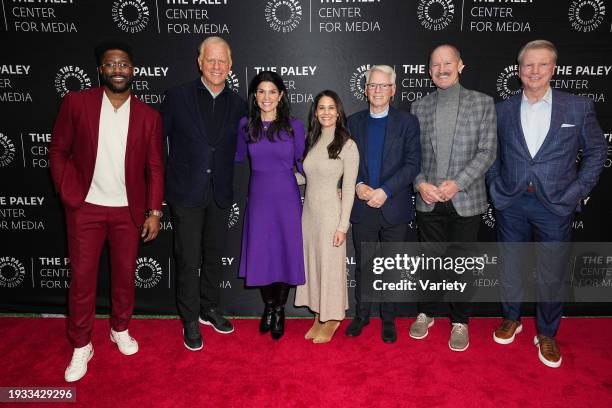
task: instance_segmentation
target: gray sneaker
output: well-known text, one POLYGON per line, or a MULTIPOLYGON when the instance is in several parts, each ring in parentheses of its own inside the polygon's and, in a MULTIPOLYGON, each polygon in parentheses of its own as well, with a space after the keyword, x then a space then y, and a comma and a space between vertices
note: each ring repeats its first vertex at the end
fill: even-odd
POLYGON ((459 351, 457 352, 465 351, 469 345, 469 341, 468 328, 467 324, 457 323, 453 323, 450 337, 449 342, 449 348, 454 351, 459 351))
POLYGON ((416 319, 411 326, 409 332, 410 337, 417 339, 422 339, 428 336, 428 328, 432 327, 434 323, 434 317, 429 317, 423 313, 419 313, 416 319))

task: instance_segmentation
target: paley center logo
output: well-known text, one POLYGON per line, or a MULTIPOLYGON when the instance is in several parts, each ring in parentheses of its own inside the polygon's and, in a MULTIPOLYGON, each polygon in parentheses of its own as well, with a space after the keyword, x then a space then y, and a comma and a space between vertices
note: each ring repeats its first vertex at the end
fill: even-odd
POLYGON ((438 31, 445 29, 453 20, 455 11, 455 6, 453 0, 419 0, 417 6, 417 17, 422 26, 429 30, 438 31))
POLYGON ((568 15, 570 24, 573 29, 580 32, 591 32, 598 28, 602 23, 605 16, 606 8, 603 0, 575 0, 571 2, 568 11, 568 15))
POLYGON ((13 288, 19 286, 23 281, 25 277, 25 269, 22 263, 16 258, 6 256, 8 257, 0 257, 0 287, 7 288, 13 288))
POLYGON ((265 7, 265 18, 271 29, 278 32, 287 33, 293 31, 301 22, 303 15, 303 10, 299 0, 269 0, 265 7))
POLYGON ((229 230, 230 229, 236 225, 238 223, 240 215, 240 208, 237 203, 234 203, 231 207, 229 212, 228 225, 227 225, 229 230))
POLYGON ((144 30, 148 24, 150 19, 150 10, 144 0, 114 0, 111 11, 113 20, 121 30, 133 34, 144 30))
POLYGON ((239 81, 237 75, 232 71, 230 71, 226 79, 226 83, 231 90, 237 93, 239 92, 239 81))
POLYGON ((496 85, 496 89, 500 97, 505 100, 521 91, 520 82, 518 78, 518 65, 509 65, 503 69, 497 78, 496 85))
POLYGON ((494 228, 496 223, 496 219, 495 219, 493 206, 489 203, 488 204, 487 208, 482 216, 482 219, 485 225, 486 225, 490 228, 494 228))
POLYGON ((371 64, 359 65, 351 75, 349 80, 349 84, 350 90, 354 97, 361 101, 365 101, 366 98, 365 93, 365 75, 367 71, 371 68, 371 64))
POLYGON ((157 286, 161 280, 162 276, 162 268, 158 261, 149 257, 141 257, 137 259, 135 274, 135 287, 147 289, 157 286))
POLYGON ((69 65, 71 66, 67 66, 61 67, 57 73, 54 80, 55 88, 60 95, 62 97, 70 91, 79 91, 93 86, 91 80, 85 71, 81 67, 69 65))
POLYGON ((16 155, 16 150, 15 146, 11 140, 7 136, 0 132, 0 167, 4 167, 9 165, 14 159, 16 155))

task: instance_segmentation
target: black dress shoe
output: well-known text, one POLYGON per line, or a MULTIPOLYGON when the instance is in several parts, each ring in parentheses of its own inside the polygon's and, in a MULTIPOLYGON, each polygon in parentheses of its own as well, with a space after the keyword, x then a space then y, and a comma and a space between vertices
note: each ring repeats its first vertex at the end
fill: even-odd
POLYGON ((382 340, 386 343, 392 343, 396 341, 397 339, 397 333, 394 322, 392 321, 384 321, 382 325, 382 340))
POLYGON ((347 329, 345 335, 351 337, 356 337, 360 335, 363 328, 364 327, 369 324, 369 320, 366 320, 359 317, 355 317, 350 324, 347 329))
POLYGON ((183 330, 184 344, 186 348, 192 351, 197 351, 203 349, 203 341, 200 329, 197 321, 189 322, 183 321, 183 330))
POLYGON ((278 307, 278 306, 273 309, 271 324, 270 332, 271 330, 271 337, 276 340, 280 339, 283 336, 285 328, 285 314, 284 307, 278 307))
POLYGON ((273 303, 271 302, 266 302, 265 305, 264 311, 261 318, 259 328, 260 333, 266 333, 270 330, 272 322, 273 312, 273 303))
POLYGON ((212 326, 215 331, 219 333, 226 334, 232 333, 234 330, 232 323, 222 315, 218 309, 213 308, 208 310, 200 316, 199 321, 201 324, 212 326))

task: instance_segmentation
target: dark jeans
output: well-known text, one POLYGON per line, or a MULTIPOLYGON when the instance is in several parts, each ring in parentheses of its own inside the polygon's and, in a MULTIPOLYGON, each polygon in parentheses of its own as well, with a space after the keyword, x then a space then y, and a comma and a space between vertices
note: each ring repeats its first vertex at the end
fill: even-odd
MULTIPOLYGON (((363 254, 361 244, 367 242, 373 243, 378 242, 403 242, 407 239, 407 235, 409 228, 409 224, 405 223, 401 224, 390 224, 384 218, 380 209, 368 207, 367 214, 361 222, 352 226, 352 231, 356 262, 355 275, 356 285, 355 289, 356 311, 356 316, 368 321, 373 304, 372 302, 365 302, 361 300, 361 286, 364 280, 369 281, 368 277, 362 277, 361 267, 363 254)), ((380 314, 384 322, 394 320, 396 311, 396 304, 392 302, 379 302, 380 314)), ((369 263, 370 259, 365 261, 369 263)))
POLYGON ((206 205, 199 207, 184 207, 171 205, 174 234, 174 250, 177 272, 177 291, 176 295, 178 312, 184 321, 194 321, 209 309, 218 307, 219 301, 219 286, 222 276, 221 258, 223 254, 229 214, 229 209, 220 208, 211 197, 206 205))
MULTIPOLYGON (((571 240, 573 214, 566 216, 558 216, 543 206, 534 193, 526 192, 509 207, 496 213, 496 221, 498 241, 503 242, 567 242, 571 240)), ((560 256, 543 256, 536 251, 536 277, 538 298, 546 301, 537 303, 536 310, 536 321, 538 333, 552 338, 556 335, 561 319, 563 304, 559 301, 553 301, 560 291, 567 260, 564 254, 560 256)), ((502 301, 503 317, 514 320, 520 320, 520 302, 516 301, 522 297, 523 285, 523 268, 524 256, 507 254, 503 258, 501 281, 503 299, 510 301, 502 301)))
MULTIPOLYGON (((480 223, 480 215, 464 217, 460 216, 456 211, 451 201, 446 202, 437 203, 431 212, 423 212, 417 211, 417 222, 419 230, 419 237, 421 242, 452 242, 456 243, 465 242, 477 242, 478 234, 480 223)), ((471 303, 467 302, 449 302, 451 323, 468 323, 471 310, 471 303)), ((429 316, 434 316, 437 312, 437 306, 439 302, 418 302, 418 311, 429 316)), ((469 248, 457 246, 454 246, 447 249, 446 256, 465 256, 469 248)), ((454 280, 458 277, 455 273, 454 280)), ((444 254, 437 254, 441 256, 444 254)))

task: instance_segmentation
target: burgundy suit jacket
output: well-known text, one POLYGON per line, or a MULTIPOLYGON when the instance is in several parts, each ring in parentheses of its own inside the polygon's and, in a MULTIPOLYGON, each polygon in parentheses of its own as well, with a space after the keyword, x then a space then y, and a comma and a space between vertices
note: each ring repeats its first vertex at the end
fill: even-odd
MULTIPOLYGON (((104 89, 99 87, 76 92, 70 92, 64 98, 54 126, 49 152, 51 176, 56 189, 59 193, 64 206, 70 208, 79 208, 87 196, 93 177, 97 153, 101 105, 104 89)), ((162 125, 159 113, 133 96, 130 96, 130 115, 125 157, 125 178, 128 202, 132 218, 136 226, 140 226, 144 223, 146 209, 161 209, 164 187, 162 148, 162 125)))

